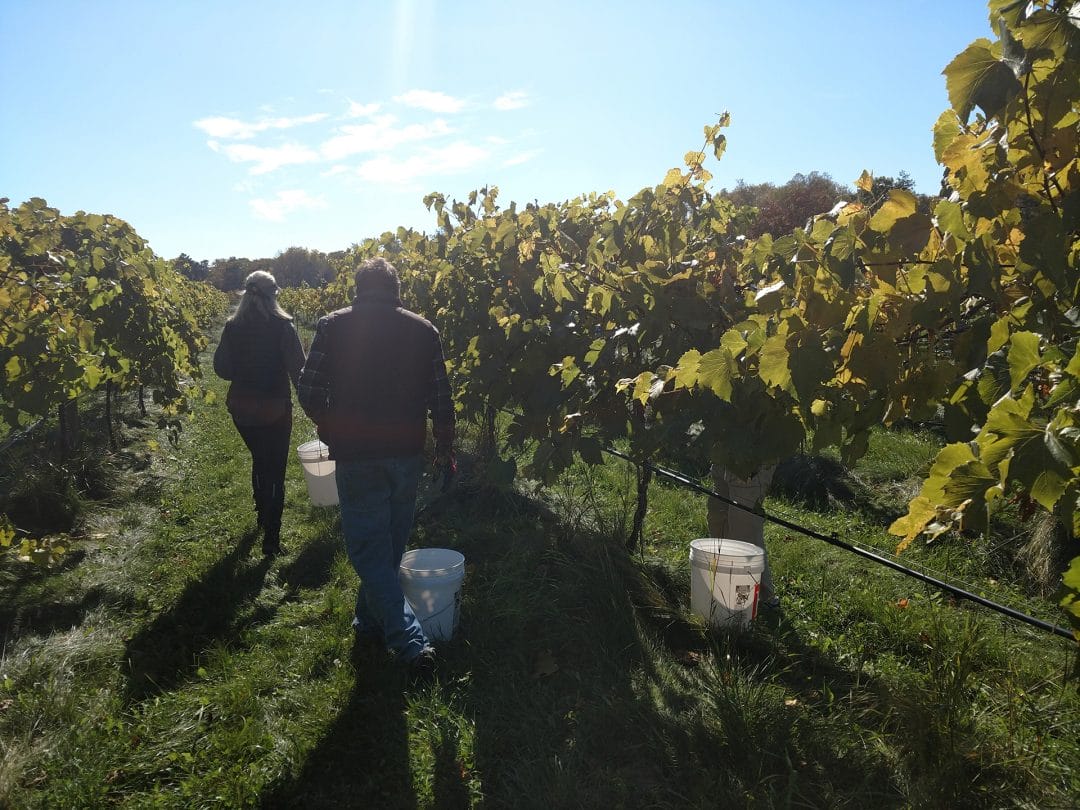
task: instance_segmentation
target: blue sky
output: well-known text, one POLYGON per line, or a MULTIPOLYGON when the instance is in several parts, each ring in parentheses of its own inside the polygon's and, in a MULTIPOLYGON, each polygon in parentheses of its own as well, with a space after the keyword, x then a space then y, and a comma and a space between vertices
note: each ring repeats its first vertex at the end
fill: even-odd
POLYGON ((991 37, 984 0, 700 2, 495 2, 408 0, 393 2, 201 0, 0 0, 0 71, 5 84, 0 124, 0 194, 15 204, 37 195, 67 214, 79 210, 114 214, 128 220, 160 256, 188 253, 197 259, 272 256, 295 244, 331 252, 400 225, 434 228, 421 197, 434 190, 460 200, 474 188, 496 184, 502 202, 559 201, 590 191, 614 191, 622 198, 658 181, 703 141, 702 129, 726 109, 732 116, 726 156, 708 164, 716 190, 745 181, 782 183, 798 172, 823 171, 849 184, 865 169, 889 176, 906 169, 923 193, 936 191, 940 174, 932 153, 932 124, 948 105, 942 68, 976 37, 991 37))

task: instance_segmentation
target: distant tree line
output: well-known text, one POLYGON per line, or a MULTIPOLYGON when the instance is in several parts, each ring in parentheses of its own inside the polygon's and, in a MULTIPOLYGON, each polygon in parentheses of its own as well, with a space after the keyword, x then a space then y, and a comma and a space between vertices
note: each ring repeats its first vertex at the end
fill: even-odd
MULTIPOLYGON (((787 234, 796 228, 804 228, 811 217, 829 211, 840 201, 857 202, 875 209, 886 199, 891 189, 901 189, 914 193, 914 181, 904 170, 895 177, 887 176, 875 177, 871 189, 866 191, 837 183, 827 173, 811 172, 807 174, 797 173, 787 182, 780 186, 770 183, 748 184, 740 180, 732 190, 724 189, 719 194, 737 205, 748 209, 743 235, 749 238, 756 238, 766 233, 777 235, 787 234)), ((916 194, 919 210, 927 215, 931 212, 935 198, 928 195, 916 194)))
POLYGON ((248 259, 235 257, 216 259, 212 262, 205 260, 197 261, 184 252, 172 260, 174 268, 184 276, 192 280, 206 282, 223 291, 229 291, 241 289, 245 276, 256 270, 266 270, 272 273, 281 287, 322 286, 335 276, 331 261, 335 254, 328 254, 300 247, 291 247, 273 258, 248 259))
MULTIPOLYGON (((740 179, 732 190, 722 189, 719 194, 743 208, 743 235, 754 239, 766 233, 780 235, 805 226, 811 217, 830 211, 839 201, 858 202, 875 208, 885 200, 890 189, 902 189, 914 193, 914 180, 903 170, 896 176, 875 177, 870 190, 854 189, 834 181, 828 174, 813 171, 807 174, 798 173, 782 185, 767 183, 749 184, 740 179)), ((258 269, 272 272, 281 287, 321 287, 335 277, 332 261, 344 251, 329 254, 294 246, 272 258, 252 259, 235 257, 197 261, 184 252, 172 260, 175 270, 193 281, 204 281, 223 291, 240 290, 245 276, 258 269)), ((916 194, 920 211, 929 215, 933 207, 934 197, 916 194)))

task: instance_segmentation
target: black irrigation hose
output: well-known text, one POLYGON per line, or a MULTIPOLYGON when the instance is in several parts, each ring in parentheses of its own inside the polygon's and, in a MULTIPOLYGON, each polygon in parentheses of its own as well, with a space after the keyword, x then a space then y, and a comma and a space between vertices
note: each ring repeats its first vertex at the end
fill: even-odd
POLYGON ((31 435, 45 420, 42 417, 32 424, 21 430, 9 432, 2 443, 0 443, 0 453, 5 452, 11 447, 31 435))
POLYGON ((778 525, 845 550, 945 591, 959 598, 968 600, 1041 630, 1075 641, 1075 636, 1071 630, 1036 618, 902 565, 880 555, 843 541, 834 535, 826 535, 778 517, 767 514, 763 510, 751 508, 710 490, 687 476, 658 466, 649 462, 639 462, 628 455, 605 446, 602 451, 636 465, 647 467, 656 474, 670 479, 698 492, 745 511, 750 512, 778 525))

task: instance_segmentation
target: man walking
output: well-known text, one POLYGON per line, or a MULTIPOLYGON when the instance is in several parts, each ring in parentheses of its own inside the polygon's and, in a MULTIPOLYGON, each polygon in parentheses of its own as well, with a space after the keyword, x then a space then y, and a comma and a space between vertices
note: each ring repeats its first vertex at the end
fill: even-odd
POLYGON ((398 570, 413 523, 426 431, 426 417, 431 414, 437 464, 453 468, 454 414, 439 333, 428 321, 402 307, 399 297, 400 284, 396 269, 383 258, 365 260, 355 274, 355 303, 320 319, 297 389, 302 408, 314 422, 334 461, 347 555, 361 580, 353 625, 359 639, 379 639, 420 679, 433 674, 435 654, 399 584, 398 570))

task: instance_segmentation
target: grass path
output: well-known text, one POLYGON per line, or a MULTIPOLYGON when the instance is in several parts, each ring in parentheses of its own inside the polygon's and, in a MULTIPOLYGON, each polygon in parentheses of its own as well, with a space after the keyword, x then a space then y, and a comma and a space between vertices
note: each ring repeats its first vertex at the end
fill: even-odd
MULTIPOLYGON (((136 441, 127 448, 125 493, 92 509, 81 541, 57 572, 0 569, 0 614, 9 618, 0 672, 0 806, 23 807, 846 807, 1068 807, 1080 793, 1080 699, 1061 679, 1073 664, 1068 646, 964 608, 828 547, 770 531, 769 543, 786 613, 735 636, 707 632, 686 614, 688 541, 704 530, 704 503, 674 488, 654 486, 645 553, 632 559, 605 534, 618 519, 626 470, 618 463, 571 474, 555 490, 530 495, 465 485, 420 516, 414 544, 457 548, 468 560, 460 633, 445 646, 438 683, 410 691, 400 670, 380 652, 354 648, 349 625, 356 579, 343 556, 335 511, 309 507, 298 461, 290 459, 282 557, 269 562, 258 555, 245 451, 224 410, 224 385, 208 375, 219 402, 200 404, 178 447, 151 454, 136 441)), ((815 512, 775 501, 795 518, 884 545, 880 519, 868 511, 815 512)), ((926 448, 893 443, 873 454, 875 486, 904 478, 926 448)), ((310 426, 298 412, 293 445, 309 438, 310 426)))

